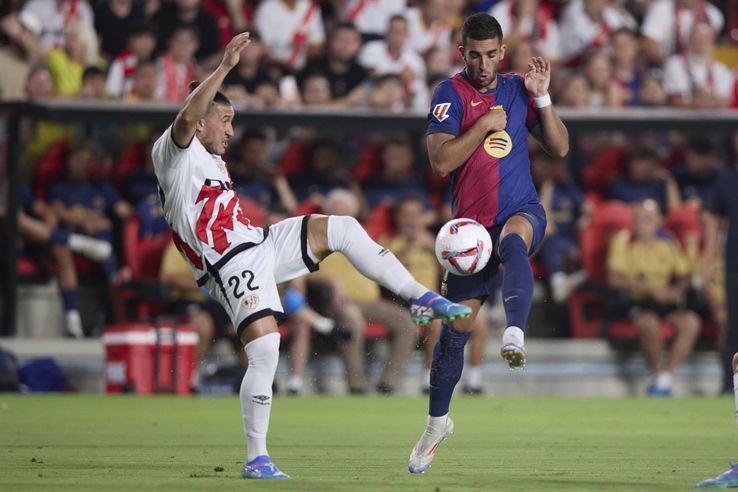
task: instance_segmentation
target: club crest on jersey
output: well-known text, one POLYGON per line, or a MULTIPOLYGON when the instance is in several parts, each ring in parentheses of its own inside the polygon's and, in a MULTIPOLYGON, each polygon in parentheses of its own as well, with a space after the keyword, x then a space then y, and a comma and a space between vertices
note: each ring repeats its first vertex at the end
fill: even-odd
POLYGON ((484 149, 491 157, 500 158, 507 156, 512 149, 512 139, 506 131, 502 130, 491 134, 484 140, 484 149))
POLYGON ((242 302, 243 306, 248 309, 255 309, 259 304, 259 296, 256 294, 251 294, 247 296, 242 300, 242 302))
POLYGON ((435 118, 440 122, 442 122, 449 117, 448 111, 450 107, 450 103, 438 103, 434 108, 432 113, 435 118))

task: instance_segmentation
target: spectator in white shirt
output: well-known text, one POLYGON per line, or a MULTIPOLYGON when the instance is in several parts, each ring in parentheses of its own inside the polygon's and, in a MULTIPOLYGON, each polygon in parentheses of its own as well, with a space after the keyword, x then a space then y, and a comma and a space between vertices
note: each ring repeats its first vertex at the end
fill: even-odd
POLYGON ((325 33, 320 9, 317 3, 309 0, 266 0, 259 5, 255 15, 255 26, 266 46, 269 62, 277 65, 289 73, 299 72, 305 66, 307 59, 320 53, 325 41, 325 33))
POLYGON ((420 108, 422 104, 427 104, 428 92, 425 82, 425 64, 423 60, 418 54, 408 47, 408 24, 403 16, 393 16, 384 41, 377 40, 367 43, 360 53, 358 59, 359 63, 367 69, 371 77, 377 77, 388 74, 400 75, 404 83, 406 94, 413 101, 411 106, 420 108))
POLYGON ((692 29, 686 53, 673 55, 668 59, 665 67, 664 86, 671 105, 682 107, 711 108, 719 108, 728 107, 731 101, 733 82, 733 74, 724 64, 714 60, 713 53, 714 49, 715 33, 709 24, 698 23, 692 29))
POLYGON ((409 47, 418 53, 424 56, 432 47, 447 48, 451 46, 452 32, 447 15, 445 0, 422 0, 420 6, 407 9, 405 16, 407 20, 409 35, 409 47))
POLYGON ((40 43, 42 48, 46 50, 62 47, 65 41, 65 33, 67 28, 73 25, 82 25, 94 30, 94 13, 86 0, 30 0, 24 5, 23 12, 31 12, 41 23, 40 43))
POLYGON ((106 90, 107 95, 112 98, 121 98, 130 95, 134 84, 134 75, 139 62, 150 59, 156 46, 157 40, 153 25, 142 23, 132 28, 127 41, 127 48, 119 53, 110 66, 107 77, 106 90))
POLYGON ((723 28, 724 20, 723 15, 717 7, 703 0, 655 0, 650 6, 644 18, 641 30, 644 37, 643 48, 649 63, 655 66, 662 66, 664 62, 670 55, 686 51, 686 46, 689 41, 692 26, 697 23, 703 23, 709 25, 717 35, 723 28))
POLYGON ((489 12, 500 24, 504 37, 504 42, 511 48, 523 41, 531 41, 539 54, 549 60, 554 62, 560 58, 560 39, 558 26, 550 8, 540 4, 539 0, 500 0, 489 12))
POLYGON ((572 68, 580 65, 586 52, 593 49, 602 49, 608 45, 610 38, 610 33, 624 27, 636 29, 636 21, 624 10, 605 0, 572 0, 564 10, 560 24, 562 61, 572 68))
POLYGON ((361 34, 365 42, 383 38, 387 31, 390 19, 395 15, 400 15, 404 13, 406 9, 406 0, 348 0, 345 5, 341 17, 343 21, 354 24, 361 34))

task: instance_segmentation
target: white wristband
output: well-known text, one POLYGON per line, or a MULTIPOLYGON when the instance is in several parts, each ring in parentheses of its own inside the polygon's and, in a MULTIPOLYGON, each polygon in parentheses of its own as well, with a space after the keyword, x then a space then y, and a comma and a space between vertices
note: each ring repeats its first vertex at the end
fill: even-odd
POLYGON ((552 101, 550 96, 548 93, 543 96, 533 98, 537 108, 539 109, 552 105, 552 101))

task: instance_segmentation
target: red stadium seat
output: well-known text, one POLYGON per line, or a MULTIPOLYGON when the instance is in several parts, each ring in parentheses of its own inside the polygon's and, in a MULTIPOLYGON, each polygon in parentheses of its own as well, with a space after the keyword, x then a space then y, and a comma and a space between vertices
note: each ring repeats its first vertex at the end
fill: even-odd
MULTIPOLYGON (((65 161, 70 144, 70 140, 61 140, 51 145, 44 153, 35 165, 33 169, 32 182, 32 188, 35 196, 42 199, 46 199, 46 194, 49 183, 60 178, 63 174, 65 161)), ((91 166, 90 175, 91 180, 98 180, 104 178, 100 164, 96 162, 91 166)))
POLYGON ((300 141, 293 141, 282 155, 277 164, 277 168, 280 173, 287 177, 297 174, 306 168, 311 152, 309 143, 300 141))
POLYGON ((697 245, 701 245, 703 237, 703 231, 699 208, 689 204, 684 204, 670 212, 667 217, 665 224, 667 231, 672 233, 677 239, 683 248, 686 248, 691 241, 696 241, 697 245))
POLYGON ((380 173, 382 165, 381 158, 383 146, 380 144, 375 144, 364 148, 352 170, 353 177, 360 183, 367 181, 370 178, 380 173))
POLYGON ((381 237, 392 236, 394 231, 393 211, 394 207, 388 203, 382 203, 374 208, 370 214, 364 225, 364 227, 370 237, 376 240, 381 237))
POLYGON ((322 208, 318 201, 312 198, 307 198, 299 204, 294 214, 296 216, 321 213, 322 212, 322 208))
POLYGON ((133 172, 140 168, 143 164, 145 159, 144 152, 146 144, 143 142, 129 144, 122 152, 118 160, 114 163, 111 176, 113 184, 117 191, 121 191, 126 178, 133 172))
POLYGON ((610 237, 620 230, 632 228, 632 213, 629 206, 620 202, 609 201, 604 203, 595 209, 590 222, 582 231, 580 237, 580 243, 583 267, 587 272, 589 281, 596 284, 606 284, 606 266, 607 250, 610 237))
POLYGON ((571 327, 571 334, 573 338, 599 338, 601 327, 604 314, 604 308, 600 294, 592 291, 573 292, 568 299, 568 308, 571 327))
POLYGON ((604 198, 608 195, 610 184, 617 176, 621 175, 625 172, 626 164, 626 149, 620 146, 610 145, 603 147, 595 153, 590 163, 586 166, 582 172, 582 182, 584 191, 588 193, 594 193, 604 198))

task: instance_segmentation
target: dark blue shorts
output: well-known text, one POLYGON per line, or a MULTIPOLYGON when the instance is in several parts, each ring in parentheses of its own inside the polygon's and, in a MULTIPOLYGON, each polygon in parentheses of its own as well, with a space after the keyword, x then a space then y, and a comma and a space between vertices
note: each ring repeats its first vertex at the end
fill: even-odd
MULTIPOLYGON (((472 299, 480 299, 484 301, 488 297, 493 295, 499 283, 496 279, 500 263, 499 256, 499 240, 504 224, 499 224, 487 229, 490 234, 493 245, 493 254, 485 268, 476 274, 468 276, 461 276, 445 272, 441 286, 441 294, 451 301, 456 302, 472 299)), ((531 202, 514 215, 521 215, 531 223, 534 233, 529 255, 535 254, 542 243, 544 237, 547 221, 543 206, 538 202, 531 202)))

